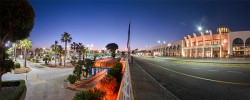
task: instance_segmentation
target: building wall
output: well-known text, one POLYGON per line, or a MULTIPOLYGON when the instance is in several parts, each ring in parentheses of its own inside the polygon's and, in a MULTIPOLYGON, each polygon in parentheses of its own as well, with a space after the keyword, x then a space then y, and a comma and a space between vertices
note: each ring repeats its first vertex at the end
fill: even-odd
POLYGON ((246 42, 248 38, 250 42, 250 31, 246 31, 230 32, 228 34, 216 33, 218 34, 213 34, 210 30, 208 34, 201 33, 198 35, 194 33, 193 32, 193 36, 189 35, 182 40, 171 42, 173 43, 159 45, 154 47, 151 49, 154 56, 172 56, 191 57, 219 57, 238 56, 242 56, 242 52, 244 52, 244 56, 250 56, 250 43, 246 42), (238 48, 234 46, 233 41, 238 38, 244 41, 242 48, 244 47, 244 51, 234 50, 232 49, 238 48), (181 47, 178 50, 177 47, 181 47), (236 55, 236 54, 240 54, 241 55, 236 55))

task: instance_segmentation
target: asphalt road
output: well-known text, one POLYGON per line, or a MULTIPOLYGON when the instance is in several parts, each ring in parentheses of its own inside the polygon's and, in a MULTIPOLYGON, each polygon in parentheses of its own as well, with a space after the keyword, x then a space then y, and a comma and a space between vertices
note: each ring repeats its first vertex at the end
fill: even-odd
POLYGON ((182 100, 250 100, 250 64, 226 64, 206 63, 186 62, 180 61, 166 60, 158 58, 154 58, 134 57, 134 64, 138 64, 142 68, 151 76, 164 87, 176 96, 182 100))

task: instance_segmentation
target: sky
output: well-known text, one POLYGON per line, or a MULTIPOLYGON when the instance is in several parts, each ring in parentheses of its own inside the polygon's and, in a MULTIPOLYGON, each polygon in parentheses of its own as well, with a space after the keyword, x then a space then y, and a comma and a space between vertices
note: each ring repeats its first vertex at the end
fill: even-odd
POLYGON ((129 21, 131 20, 131 49, 139 48, 144 49, 148 46, 156 46, 158 40, 165 41, 168 43, 179 40, 184 40, 183 36, 192 35, 192 33, 198 33, 197 26, 201 26, 204 29, 212 30, 216 34, 216 28, 220 26, 225 26, 229 27, 231 31, 246 31, 250 30, 250 1, 248 0, 204 0, 144 0, 102 0, 29 0, 35 12, 35 20, 34 27, 30 35, 29 39, 31 39, 33 43, 33 49, 37 47, 43 48, 44 47, 49 47, 53 44, 55 40, 59 41, 59 44, 64 45, 60 40, 61 36, 65 31, 72 35, 73 42, 80 42, 85 45, 92 44, 94 45, 93 49, 102 49, 109 43, 114 43, 118 44, 120 50, 125 50, 127 43, 129 21))

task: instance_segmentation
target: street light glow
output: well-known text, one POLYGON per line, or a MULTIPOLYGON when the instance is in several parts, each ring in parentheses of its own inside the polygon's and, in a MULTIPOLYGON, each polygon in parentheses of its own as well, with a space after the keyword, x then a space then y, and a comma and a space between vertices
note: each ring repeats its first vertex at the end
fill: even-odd
POLYGON ((206 33, 209 33, 208 29, 207 31, 206 29, 206 33))
POLYGON ((161 43, 160 39, 159 41, 158 39, 158 43, 161 43))
POLYGON ((200 26, 198 26, 198 31, 202 31, 202 27, 200 26))
POLYGON ((163 41, 164 44, 167 42, 163 41))

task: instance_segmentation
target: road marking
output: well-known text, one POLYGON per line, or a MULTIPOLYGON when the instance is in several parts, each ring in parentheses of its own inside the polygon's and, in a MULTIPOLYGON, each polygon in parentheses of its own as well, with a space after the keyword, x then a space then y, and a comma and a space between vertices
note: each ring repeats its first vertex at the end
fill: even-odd
POLYGON ((220 71, 218 70, 207 70, 210 71, 220 71))
POLYGON ((178 66, 181 67, 186 67, 184 66, 178 66))
POLYGON ((192 69, 201 69, 196 67, 194 68, 192 69))
POLYGON ((155 82, 166 91, 170 94, 172 95, 173 99, 174 100, 179 100, 179 98, 178 98, 164 87, 157 81, 149 74, 138 64, 135 62, 133 63, 137 64, 140 69, 144 72, 155 82))
POLYGON ((250 86, 250 83, 242 83, 234 82, 224 81, 211 79, 200 77, 187 74, 179 72, 166 68, 162 67, 163 66, 158 65, 145 61, 140 60, 143 62, 156 66, 169 71, 182 75, 194 78, 208 81, 221 83, 235 85, 241 85, 250 86))
POLYGON ((235 71, 228 71, 226 72, 237 73, 241 73, 243 72, 235 71))

